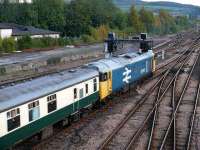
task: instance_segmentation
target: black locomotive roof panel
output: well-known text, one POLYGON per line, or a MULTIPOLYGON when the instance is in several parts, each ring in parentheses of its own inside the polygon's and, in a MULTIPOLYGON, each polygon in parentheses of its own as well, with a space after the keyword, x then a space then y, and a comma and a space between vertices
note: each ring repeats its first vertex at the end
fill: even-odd
POLYGON ((32 100, 36 100, 39 98, 49 95, 65 88, 81 82, 85 80, 89 79, 93 77, 98 76, 98 72, 97 71, 93 69, 85 68, 83 69, 79 68, 72 72, 71 72, 67 70, 62 72, 49 75, 31 80, 32 81, 25 81, 27 82, 17 84, 13 86, 9 86, 2 89, 0 89, 0 112, 4 111, 11 108, 28 102, 32 100))

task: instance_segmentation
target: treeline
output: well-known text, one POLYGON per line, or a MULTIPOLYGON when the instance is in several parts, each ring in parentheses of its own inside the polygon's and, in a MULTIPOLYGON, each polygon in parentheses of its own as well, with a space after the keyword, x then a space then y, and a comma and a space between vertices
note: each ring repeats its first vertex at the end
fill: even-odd
POLYGON ((153 34, 161 34, 174 33, 180 30, 187 28, 189 25, 189 21, 187 17, 182 16, 174 18, 167 11, 161 10, 156 14, 143 8, 138 11, 132 6, 129 12, 123 12, 113 4, 112 0, 74 0, 69 3, 64 2, 64 0, 48 0, 48 2, 45 0, 33 0, 33 4, 18 4, 10 3, 6 0, 0 6, 0 22, 12 22, 23 25, 31 25, 37 27, 61 32, 63 37, 74 38, 79 40, 83 42, 89 42, 102 41, 110 30, 121 33, 127 34, 127 35, 131 33, 134 34, 142 32, 147 32, 153 34))

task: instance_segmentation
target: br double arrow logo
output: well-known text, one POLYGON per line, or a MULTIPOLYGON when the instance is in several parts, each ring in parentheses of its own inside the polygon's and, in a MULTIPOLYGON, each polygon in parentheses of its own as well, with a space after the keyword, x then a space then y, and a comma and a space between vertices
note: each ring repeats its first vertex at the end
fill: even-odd
POLYGON ((128 84, 130 79, 131 79, 131 73, 132 71, 126 67, 125 68, 125 72, 123 72, 123 77, 124 75, 123 82, 124 82, 128 84))

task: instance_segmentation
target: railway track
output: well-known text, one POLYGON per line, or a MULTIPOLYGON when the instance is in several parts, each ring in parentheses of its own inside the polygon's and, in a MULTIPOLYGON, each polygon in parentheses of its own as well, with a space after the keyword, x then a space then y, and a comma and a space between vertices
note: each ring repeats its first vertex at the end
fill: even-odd
MULTIPOLYGON (((21 82, 22 82, 36 78, 47 75, 54 73, 56 73, 67 69, 75 67, 79 67, 83 64, 87 63, 91 61, 95 61, 100 59, 104 57, 102 56, 97 57, 99 58, 89 58, 85 60, 84 59, 80 61, 79 65, 74 65, 70 67, 68 65, 66 68, 66 64, 62 64, 57 66, 53 66, 42 68, 40 68, 36 70, 32 70, 27 72, 26 70, 23 74, 24 75, 18 75, 17 73, 13 76, 12 77, 6 76, 6 78, 5 80, 1 79, 0 82, 0 88, 2 85, 2 87, 12 84, 10 85, 15 84, 21 82)), ((188 32, 189 36, 184 36, 184 38, 178 39, 177 41, 175 40, 174 39, 165 43, 161 46, 156 47, 155 52, 158 53, 163 50, 159 50, 165 48, 165 50, 172 49, 176 43, 179 43, 184 42, 185 38, 186 37, 188 38, 194 36, 194 33, 189 33, 188 32), (172 44, 170 46, 170 43, 174 43, 172 44)), ((159 67, 161 68, 165 66, 161 65, 159 67)), ((176 58, 177 57, 173 57, 175 61, 176 58)), ((187 45, 187 42, 186 44, 183 45, 187 45)), ((171 58, 170 60, 172 60, 171 58)))
MULTIPOLYGON (((185 89, 188 88, 188 85, 192 75, 194 67, 196 64, 197 58, 192 68, 190 74, 189 74, 185 83, 180 81, 181 80, 185 81, 186 75, 187 73, 179 75, 180 77, 177 76, 172 84, 172 88, 170 89, 173 91, 168 91, 171 95, 168 99, 165 104, 160 104, 159 117, 156 123, 156 120, 152 121, 157 125, 154 129, 154 135, 155 133, 154 139, 151 136, 151 141, 153 139, 154 143, 151 143, 151 147, 148 147, 148 149, 163 149, 163 148, 165 144, 165 149, 183 149, 184 145, 181 143, 187 143, 182 140, 184 139, 183 136, 187 136, 184 134, 187 133, 187 127, 183 127, 190 122, 186 119, 188 115, 185 114, 189 114, 192 103, 187 98, 183 104, 182 108, 185 108, 183 112, 183 110, 179 112, 180 117, 171 121, 173 117, 176 113, 177 109, 176 105, 177 105, 179 100, 177 99, 183 99, 183 95, 185 94, 185 89), (166 131, 167 127, 171 122, 170 133, 167 129, 167 133, 166 131), (180 86, 179 84, 179 89, 183 89, 183 91, 181 91, 177 90, 177 83, 181 84, 180 86), (167 103, 169 104, 167 106, 166 103, 167 103), (162 139, 161 141, 160 143, 160 139, 162 139), (164 109, 167 108, 169 109, 164 109), (167 139, 168 136, 168 141, 167 139)), ((193 88, 194 92, 196 88, 193 88)), ((194 87, 194 82, 193 85, 194 87)))
POLYGON ((196 94, 195 103, 191 117, 189 127, 188 137, 187 142, 186 149, 189 150, 191 149, 191 145, 192 139, 194 128, 195 119, 197 112, 197 108, 199 104, 200 90, 200 83, 199 81, 198 86, 197 93, 196 94))
MULTIPOLYGON (((43 76, 50 75, 48 74, 58 73, 67 69, 72 69, 78 67, 80 67, 80 65, 78 66, 75 65, 70 67, 71 68, 64 66, 67 64, 63 64, 58 66, 54 67, 56 66, 51 66, 48 68, 43 68, 36 70, 38 71, 34 71, 31 73, 26 74, 25 72, 23 76, 14 76, 17 78, 9 78, 5 80, 0 80, 0 87, 5 87, 5 86, 14 84, 30 80, 43 76)), ((101 56, 97 58, 84 59, 80 61, 82 62, 79 64, 84 64, 89 62, 90 61, 96 61, 104 57, 102 56, 101 56)))
MULTIPOLYGON (((173 100, 175 101, 175 107, 172 116, 173 116, 170 121, 170 123, 168 127, 162 142, 160 149, 162 149, 168 147, 169 147, 167 140, 169 137, 170 132, 172 132, 173 138, 173 143, 172 141, 173 147, 171 148, 176 149, 189 149, 189 144, 191 140, 191 136, 192 132, 188 130, 190 129, 191 130, 194 123, 194 119, 196 112, 196 108, 197 108, 199 93, 198 95, 199 86, 197 80, 192 79, 192 76, 194 68, 192 68, 192 70, 188 78, 181 94, 177 100, 173 100), (188 143, 187 145, 186 147, 186 143, 188 143), (193 112, 193 116, 192 114, 193 112), (190 126, 191 124, 191 128, 190 126)), ((198 59, 196 59, 195 64, 196 64, 198 59)))
MULTIPOLYGON (((51 137, 51 139, 54 139, 50 141, 55 141, 53 143, 51 142, 51 144, 54 144, 52 146, 49 147, 54 147, 55 149, 56 147, 63 147, 65 148, 68 147, 68 144, 65 144, 63 143, 63 141, 65 141, 67 136, 68 136, 69 132, 66 130, 66 131, 57 132, 58 134, 55 135, 51 137), (57 143, 60 143, 60 144, 57 144, 57 143), (60 145, 63 145, 63 146, 60 146, 60 145), (62 142, 63 144, 61 144, 62 142), (55 143, 55 142, 57 142, 55 143), (64 144, 64 145, 63 144, 64 144)), ((45 141, 39 144, 39 145, 34 146, 34 149, 37 149, 37 150, 44 149, 48 147, 47 145, 50 145, 48 143, 49 143, 47 138, 47 141, 45 141), (45 145, 46 145, 46 146, 45 145)), ((157 81, 154 86, 156 89, 157 87, 161 81, 157 81)), ((141 100, 137 101, 139 103, 137 104, 138 107, 139 105, 142 106, 143 104, 141 100)), ((162 73, 166 72, 166 68, 163 68, 159 70, 162 70, 162 73)), ((186 51, 181 54, 180 57, 184 56, 184 55, 186 51)), ((82 122, 81 120, 80 124, 84 124, 85 121, 82 122)), ((184 60, 184 58, 180 58, 180 61, 184 60)), ((170 66, 173 66, 173 64, 171 64, 170 66)), ((86 120, 86 124, 88 124, 86 120)), ((150 110, 150 107, 153 107, 151 106, 149 107, 150 110)), ((176 60, 176 63, 178 60, 176 60)), ((145 99, 144 97, 146 97, 144 96, 143 98, 145 99)), ((144 108, 145 108, 145 105, 144 105, 144 108)), ((167 67, 167 65, 165 67, 167 67)), ((152 90, 153 88, 151 88, 152 90)), ((149 92, 151 92, 150 90, 149 92)), ((77 137, 77 136, 74 136, 77 137)), ((168 66, 169 67, 169 66, 168 66)), ((154 95, 155 95, 155 94, 154 95)), ((148 104, 147 104, 148 105, 148 104)), ((139 115, 138 115, 139 116, 139 115)), ((87 119, 86 119, 87 120, 87 119)), ((73 134, 74 135, 74 134, 73 134)), ((61 149, 62 149, 62 148, 61 149)))
MULTIPOLYGON (((185 52, 181 55, 177 61, 176 60, 177 66, 179 64, 178 70, 174 73, 173 77, 169 80, 168 80, 166 78, 168 74, 169 74, 173 67, 169 68, 167 71, 153 87, 143 98, 138 105, 131 110, 128 114, 105 140, 99 148, 100 150, 105 149, 131 149, 134 144, 145 129, 147 122, 149 122, 150 118, 152 118, 152 114, 157 114, 155 110, 156 110, 162 100, 162 99, 170 87, 171 85, 178 75, 186 62, 187 62, 191 55, 193 50, 194 49, 196 45, 193 48, 193 46, 189 48, 187 52, 185 52), (128 141, 127 137, 129 137, 130 139, 130 135, 123 135, 123 133, 136 133, 131 137, 131 140, 127 143, 129 144, 123 144, 123 142, 128 141), (162 82, 166 79, 168 84, 169 83, 166 88, 162 87, 164 83, 162 82), (127 128, 131 128, 130 125, 132 128, 129 132, 126 132, 122 130, 127 130, 127 128), (141 126, 141 121, 139 124, 137 120, 144 120, 143 124, 141 126), (153 92, 157 87, 158 91, 156 95, 155 91, 153 94, 153 92), (183 62, 182 56, 186 56, 183 62), (150 100, 146 101, 146 100, 149 96, 150 100), (116 141, 121 141, 121 143, 117 143, 116 141), (151 99, 153 99, 153 96, 156 100, 155 101, 151 99), (160 89, 164 89, 163 93, 160 89), (146 115, 145 115, 141 113, 146 113, 146 115), (148 116, 145 119, 144 116, 148 116), (158 88, 159 84, 161 86, 158 88), (190 51, 187 55, 188 51, 190 51), (134 125, 135 130, 133 128, 134 125)), ((157 120, 155 119, 157 115, 154 116, 154 121, 157 120)), ((152 136, 154 130, 152 128, 152 136)), ((150 140, 150 144, 151 142, 153 140, 150 140)), ((151 147, 151 143, 150 146, 148 147, 151 147)))
MULTIPOLYGON (((54 135, 53 135, 51 139, 55 139, 53 138, 57 139, 56 141, 59 141, 59 139, 63 139, 61 138, 63 137, 67 134, 64 133, 70 133, 68 131, 64 132, 66 131, 62 132, 64 131, 59 131, 54 135), (58 139, 55 137, 59 136, 58 137, 58 139), (62 134, 64 136, 61 137, 62 134)), ((44 149, 42 148, 44 144, 45 146, 46 144, 46 139, 43 143, 43 141, 40 143, 35 145, 34 148, 35 149, 44 149)), ((164 71, 165 73, 165 68, 161 68, 163 69, 159 69, 160 73, 160 76, 164 71), (163 71, 160 71, 161 70, 163 71)), ((84 122, 88 122, 86 118, 86 121, 82 121, 81 120, 81 125, 83 123, 84 125, 84 123, 84 122)), ((30 145, 30 143, 28 142, 26 143, 24 144, 26 145, 30 145)), ((20 146, 22 145, 20 145, 19 148, 22 148, 20 146)), ((151 80, 153 79, 149 79, 147 80, 151 80)), ((129 96, 131 95, 126 94, 129 96)), ((86 125, 87 124, 89 123, 85 123, 86 125)), ((19 147, 15 148, 18 149, 18 148, 19 147)), ((156 78, 155 76, 154 79, 156 78)), ((48 143, 48 140, 47 141, 48 143)))
MULTIPOLYGON (((44 146, 42 146, 43 145, 43 142, 42 143, 39 143, 39 145, 36 146, 34 146, 34 149, 38 149, 44 146), (38 148, 38 147, 40 147, 38 148)), ((62 134, 63 131, 60 132, 59 130, 55 135, 53 135, 53 138, 57 136, 57 133, 59 134, 62 134)), ((31 145, 31 143, 29 141, 24 143, 25 145, 31 145)), ((89 122, 87 121, 88 119, 87 118, 84 121, 81 121, 81 125, 82 123, 84 124, 84 122, 89 122)), ((165 71, 160 68, 160 70, 162 70, 162 72, 159 73, 162 74, 165 71)), ((20 145, 19 148, 23 147, 23 146, 21 146, 21 143, 20 145)), ((151 79, 148 79, 148 80, 151 80, 151 79)), ((155 76, 154 78, 156 78, 155 76)), ((87 123, 85 123, 86 125, 87 123)), ((68 133, 68 131, 66 131, 68 133)), ((44 142, 44 143, 46 143, 46 142, 44 142)), ((18 149, 18 147, 16 149, 18 149)), ((166 62, 169 63, 169 62, 166 62)), ((163 69, 165 69, 163 68, 163 69)), ((90 121, 90 119, 89 120, 90 121)), ((166 66, 166 65, 165 66, 166 66)), ((59 138, 60 139, 60 138, 59 138)), ((46 140, 45 141, 46 141, 46 140)), ((37 142, 36 143, 37 143, 37 142)), ((44 144, 45 145, 45 144, 44 144)))
MULTIPOLYGON (((184 95, 187 88, 192 75, 193 71, 198 59, 199 55, 198 53, 198 55, 187 78, 186 82, 181 93, 179 100, 175 101, 175 97, 177 97, 176 92, 176 84, 178 77, 178 73, 177 71, 176 75, 170 83, 174 86, 172 86, 172 91, 171 96, 167 92, 170 86, 167 86, 165 91, 164 91, 162 95, 166 93, 167 97, 163 97, 158 98, 161 103, 158 104, 162 105, 160 107, 160 115, 157 110, 156 112, 157 105, 153 107, 154 111, 149 112, 151 113, 155 116, 153 116, 153 121, 149 139, 147 149, 164 149, 164 145, 166 150, 167 149, 183 149, 184 145, 181 145, 180 143, 185 143, 187 142, 182 142, 180 141, 184 139, 180 137, 177 135, 182 136, 181 134, 177 134, 177 130, 183 130, 182 133, 188 133, 184 130, 188 128, 183 128, 183 126, 182 126, 177 129, 176 121, 180 124, 185 124, 183 123, 188 122, 187 119, 185 121, 175 119, 178 111, 178 109, 182 101, 184 95), (164 109, 166 108, 170 108, 171 107, 166 105, 170 105, 170 101, 172 101, 172 109, 164 109), (153 139, 153 135, 156 135, 157 139, 153 139), (170 137, 168 136, 172 136, 173 137, 167 140, 167 137, 170 137), (170 110, 172 111, 172 115, 171 116, 170 115, 170 110), (178 143, 180 144, 178 148, 177 146, 177 142, 178 143), (165 102, 166 103, 162 104, 162 101, 163 103, 165 98, 165 102), (157 118, 158 114, 161 118, 157 118), (159 139, 163 139, 160 143, 159 139), (154 142, 153 141, 157 140, 157 142, 152 143, 154 142), (166 102, 166 99, 168 99, 168 102, 166 102), (157 127, 155 127, 155 124, 157 124, 157 127), (167 127, 167 131, 164 130, 167 127), (162 133, 164 133, 164 138, 162 134, 162 133), (166 125, 169 123, 169 126, 167 126, 166 125), (165 107, 161 107, 164 105, 165 107), (168 116, 170 116, 170 117, 166 117, 168 116), (157 131, 154 130, 158 129, 157 130, 157 131), (168 97, 170 96, 171 98, 168 97), (171 135, 170 133, 171 130, 171 135)), ((143 130, 144 132, 145 123, 150 120, 151 115, 149 115, 144 122, 144 123, 137 133, 133 136, 129 142, 129 143, 125 149, 131 149, 136 142, 139 137, 142 133, 143 130)), ((185 120, 185 114, 182 119, 184 118, 185 120)))
MULTIPOLYGON (((164 66, 160 68, 157 70, 161 70, 160 76, 161 75, 168 70, 166 68, 170 66, 173 66, 174 64, 174 62, 178 62, 178 60, 181 61, 185 59, 181 57, 184 56, 186 51, 184 52, 180 55, 177 57, 172 60, 174 61, 170 61, 168 62, 164 65, 162 65, 164 66)), ((156 83, 152 89, 157 88, 157 86, 161 83, 162 79, 160 79, 160 81, 159 79, 157 83, 156 81, 156 83)), ((142 101, 138 103, 140 104, 136 105, 140 107, 143 105, 142 101)), ((152 105, 153 103, 152 101, 152 104, 146 104, 149 105, 149 109, 150 111, 150 107, 154 106, 152 105)), ((57 139, 63 138, 59 136, 59 138, 57 139)), ((154 95, 155 97, 155 92, 154 95)), ((63 131, 59 132, 60 133, 63 131)), ((43 145, 42 143, 41 145, 43 145)), ((38 149, 37 147, 36 149, 38 149)))

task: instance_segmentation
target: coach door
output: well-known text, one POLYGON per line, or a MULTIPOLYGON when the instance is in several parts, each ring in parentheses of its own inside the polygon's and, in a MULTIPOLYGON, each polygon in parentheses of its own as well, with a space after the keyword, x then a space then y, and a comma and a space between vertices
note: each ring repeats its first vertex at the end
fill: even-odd
POLYGON ((78 88, 74 88, 73 92, 74 94, 74 99, 73 108, 73 112, 75 112, 79 110, 80 106, 79 97, 78 92, 79 94, 78 88))

